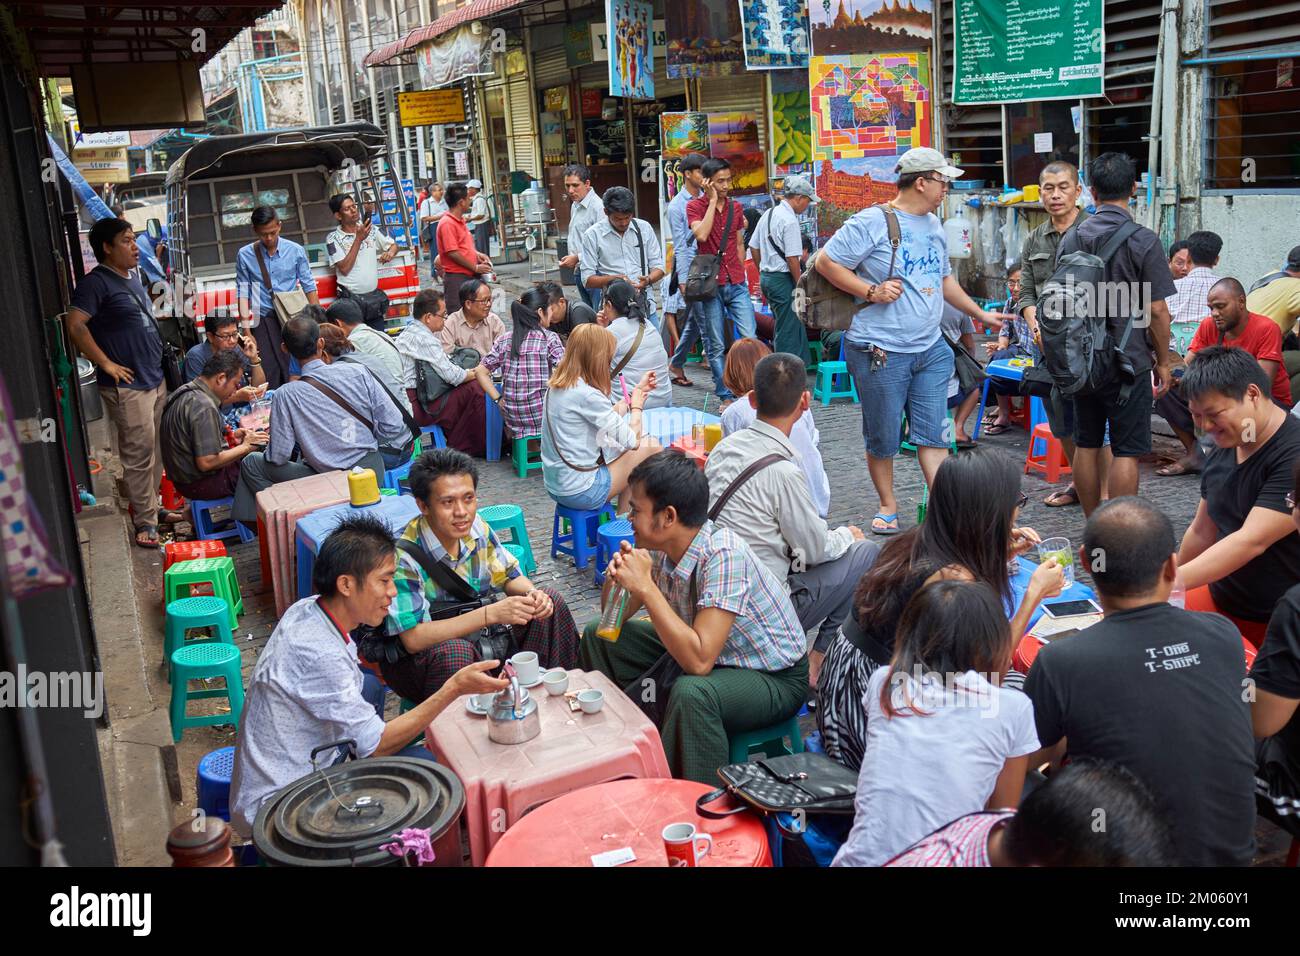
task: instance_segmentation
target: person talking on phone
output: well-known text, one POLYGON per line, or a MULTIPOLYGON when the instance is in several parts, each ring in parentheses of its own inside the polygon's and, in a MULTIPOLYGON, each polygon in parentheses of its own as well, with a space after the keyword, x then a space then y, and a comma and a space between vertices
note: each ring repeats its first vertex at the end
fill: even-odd
MULTIPOLYGON (((281 236, 281 223, 274 207, 264 205, 253 209, 250 221, 257 240, 242 247, 237 255, 236 274, 237 301, 243 336, 255 342, 254 352, 269 363, 262 368, 265 383, 276 389, 289 380, 289 362, 282 346, 281 325, 275 313, 273 294, 301 289, 310 305, 319 305, 319 297, 305 249, 299 244, 281 236)), ((193 378, 202 367, 207 354, 191 372, 187 354, 185 378, 193 378)), ((222 340, 222 347, 234 347, 238 340, 222 340)), ((259 361, 250 354, 250 362, 259 361)), ((254 378, 252 384, 263 384, 254 378)))
POLYGON ((263 360, 255 338, 241 333, 235 316, 223 314, 209 317, 205 322, 205 339, 187 351, 182 371, 183 378, 187 382, 199 377, 210 358, 224 351, 232 351, 240 360, 243 374, 237 389, 223 405, 223 409, 254 401, 264 393, 267 382, 263 360))
POLYGON ((354 198, 348 194, 339 193, 331 197, 329 205, 339 225, 326 239, 326 248, 330 264, 336 269, 337 297, 358 299, 365 314, 365 323, 378 331, 384 331, 389 301, 387 295, 379 288, 378 265, 389 263, 398 252, 398 245, 375 226, 369 213, 363 217, 354 198))

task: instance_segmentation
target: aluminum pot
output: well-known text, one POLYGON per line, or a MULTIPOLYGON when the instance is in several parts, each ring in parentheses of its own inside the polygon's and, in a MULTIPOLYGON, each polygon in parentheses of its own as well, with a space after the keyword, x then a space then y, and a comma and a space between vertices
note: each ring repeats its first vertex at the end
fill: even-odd
POLYGON ((86 422, 98 421, 103 418, 104 410, 100 393, 96 381, 97 371, 94 365, 87 359, 83 357, 77 357, 77 364, 80 399, 86 422))
POLYGON ((532 739, 540 734, 541 728, 537 702, 531 698, 528 689, 521 688, 510 664, 506 664, 510 672, 510 685, 498 693, 487 713, 488 735, 492 741, 503 744, 519 744, 532 739))

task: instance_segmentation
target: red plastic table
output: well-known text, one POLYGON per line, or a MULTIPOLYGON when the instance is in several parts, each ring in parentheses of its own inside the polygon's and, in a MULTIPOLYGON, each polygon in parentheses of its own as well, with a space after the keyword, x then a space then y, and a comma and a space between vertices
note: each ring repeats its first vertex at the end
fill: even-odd
POLYGON ((707 452, 703 444, 695 443, 690 436, 684 436, 671 443, 670 448, 679 450, 694 461, 700 469, 704 468, 707 462, 707 452))
POLYGON ((466 798, 465 816, 473 866, 481 865, 502 833, 539 806, 572 791, 595 784, 627 778, 671 776, 658 730, 637 705, 602 673, 569 670, 569 691, 592 688, 604 691, 605 705, 596 715, 570 711, 564 696, 549 696, 540 683, 530 691, 539 706, 541 734, 521 744, 503 745, 489 739, 486 718, 469 713, 463 699, 457 700, 434 720, 426 732, 426 746, 441 762, 455 772, 464 786, 466 798))
MULTIPOLYGON (((697 782, 672 779, 622 780, 591 786, 556 799, 528 815, 503 835, 487 858, 487 867, 590 867, 595 854, 630 846, 637 859, 621 866, 668 866, 661 835, 665 826, 678 822, 690 822, 713 837, 712 851, 700 861, 700 867, 770 867, 772 863, 764 825, 755 813, 741 813, 718 821, 699 816, 695 808, 696 799, 714 788, 697 782)), ((714 806, 728 807, 724 801, 714 806)))
POLYGON ((275 484, 258 493, 256 498, 263 591, 268 581, 273 586, 277 616, 281 616, 297 598, 295 533, 297 519, 319 509, 347 502, 349 497, 346 471, 333 471, 275 484))

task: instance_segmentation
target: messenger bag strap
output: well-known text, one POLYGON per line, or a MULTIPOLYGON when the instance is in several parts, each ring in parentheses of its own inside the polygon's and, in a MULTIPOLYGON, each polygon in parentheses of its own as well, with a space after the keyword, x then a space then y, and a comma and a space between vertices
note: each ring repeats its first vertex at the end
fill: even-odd
POLYGON ((638 348, 644 337, 645 327, 647 319, 642 318, 637 334, 629 350, 611 371, 611 379, 618 376, 634 356, 638 348))
POLYGON ((255 252, 260 269, 262 278, 267 290, 268 294, 273 296, 274 290, 267 265, 264 256, 262 242, 260 240, 254 243, 255 247, 255 252))
POLYGON ((734 210, 733 200, 728 199, 728 205, 726 218, 724 224, 724 230, 718 252, 718 264, 719 276, 724 265, 725 256, 731 232, 734 210))
POLYGON ((785 456, 778 453, 771 453, 752 463, 746 468, 728 485, 708 512, 708 520, 715 521, 731 497, 751 478, 760 471, 778 462, 788 460, 785 456))
POLYGON ((335 390, 321 381, 310 376, 300 376, 301 380, 306 382, 336 403, 341 408, 364 425, 373 437, 375 430, 371 422, 364 417, 335 390))
POLYGON ((895 267, 897 254, 901 241, 901 229, 894 208, 888 203, 879 204, 886 221, 889 242, 891 249, 889 269, 884 281, 895 278, 895 267))
POLYGON ((417 543, 405 538, 398 538, 396 542, 397 548, 412 557, 431 580, 457 600, 469 602, 482 600, 482 595, 467 582, 441 561, 435 560, 417 543))
POLYGON ((594 472, 607 463, 604 459, 603 448, 599 453, 595 464, 588 466, 575 465, 567 459, 561 450, 553 430, 549 417, 547 401, 544 397, 543 406, 543 419, 546 430, 558 457, 564 465, 575 471, 582 472, 594 472))
MULTIPOLYGON (((356 365, 366 370, 379 387, 394 405, 414 438, 418 438, 421 434, 421 428, 415 421, 406 407, 386 385, 374 370, 360 362, 350 355, 344 355, 339 357, 338 361, 356 365)), ((315 380, 308 379, 314 383, 315 380)))

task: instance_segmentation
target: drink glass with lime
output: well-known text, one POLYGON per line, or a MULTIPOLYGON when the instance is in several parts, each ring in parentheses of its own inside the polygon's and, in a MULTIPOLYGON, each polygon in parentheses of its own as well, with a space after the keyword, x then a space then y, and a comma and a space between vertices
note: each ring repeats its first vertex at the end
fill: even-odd
POLYGON ((1068 588, 1073 585, 1075 579, 1073 550, 1069 539, 1064 537, 1056 537, 1042 541, 1037 548, 1037 553, 1041 563, 1054 557, 1064 572, 1064 587, 1068 588))

